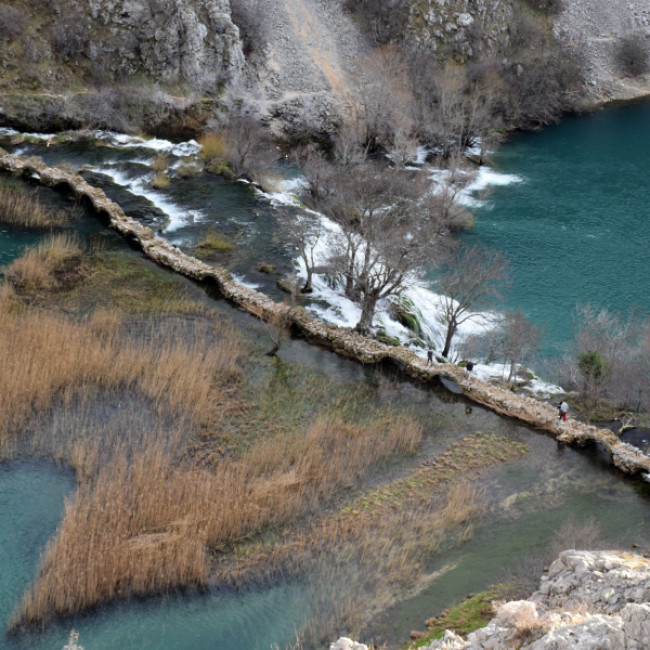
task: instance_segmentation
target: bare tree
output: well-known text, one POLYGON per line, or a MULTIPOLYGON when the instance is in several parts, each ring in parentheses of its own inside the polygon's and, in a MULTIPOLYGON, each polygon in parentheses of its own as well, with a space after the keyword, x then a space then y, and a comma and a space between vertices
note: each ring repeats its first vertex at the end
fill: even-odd
POLYGON ((453 339, 462 324, 477 317, 477 312, 489 309, 502 294, 502 287, 506 284, 508 267, 501 253, 495 253, 477 246, 459 249, 447 264, 447 269, 438 280, 438 286, 441 292, 440 302, 441 310, 440 320, 446 329, 445 341, 442 356, 448 357, 453 339))
POLYGON ((478 142, 484 143, 489 129, 499 126, 498 104, 503 83, 495 67, 486 65, 462 66, 450 61, 440 64, 430 53, 420 53, 415 57, 410 71, 415 95, 419 137, 431 146, 439 147, 443 157, 447 158, 478 142))
POLYGON ((386 47, 374 52, 365 60, 360 62, 361 74, 361 81, 349 103, 356 120, 358 132, 363 134, 362 140, 370 152, 382 149, 389 149, 394 139, 396 131, 409 135, 414 129, 413 122, 413 96, 409 86, 407 64, 399 51, 392 47, 386 47))
POLYGON ((260 123, 254 117, 246 115, 234 115, 225 127, 223 133, 223 137, 226 145, 224 157, 232 166, 234 173, 238 176, 245 176, 255 180, 256 175, 271 164, 274 157, 271 140, 268 133, 260 123))
POLYGON ((493 351, 494 356, 504 359, 509 365, 509 374, 507 380, 510 384, 515 374, 516 366, 528 355, 534 352, 539 345, 541 334, 540 328, 532 324, 519 309, 518 311, 506 313, 496 338, 493 351))
POLYGON ((299 215, 289 211, 280 211, 278 215, 278 220, 282 234, 287 245, 297 251, 305 266, 306 279, 299 293, 311 293, 313 289, 312 283, 317 264, 315 256, 316 248, 323 235, 323 229, 319 216, 312 211, 302 211, 299 215))
POLYGON ((345 295, 360 304, 362 313, 356 329, 364 333, 371 327, 377 303, 388 296, 399 294, 425 264, 432 265, 444 228, 441 212, 433 207, 434 202, 427 180, 423 175, 387 167, 373 162, 366 162, 344 172, 334 164, 325 172, 321 164, 305 171, 311 187, 310 197, 313 207, 338 225, 338 232, 331 235, 333 251, 328 261, 331 268, 341 279, 345 295))

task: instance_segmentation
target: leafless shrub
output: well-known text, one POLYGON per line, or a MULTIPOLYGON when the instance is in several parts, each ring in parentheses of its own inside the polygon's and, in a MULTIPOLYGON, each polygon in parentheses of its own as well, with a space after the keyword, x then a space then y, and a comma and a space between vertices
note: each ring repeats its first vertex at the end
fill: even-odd
POLYGON ((409 14, 409 3, 404 0, 346 0, 344 5, 345 9, 358 16, 364 28, 372 37, 377 45, 402 40, 408 22, 409 14))
POLYGON ((555 16, 561 13, 565 7, 565 0, 524 0, 526 4, 536 11, 537 11, 547 16, 555 16))
POLYGON ((23 11, 10 5, 0 6, 0 40, 5 40, 10 41, 16 38, 22 31, 27 21, 27 17, 23 11))
POLYGON ((64 61, 74 59, 84 52, 88 42, 88 31, 81 24, 59 24, 54 27, 52 31, 51 38, 53 52, 57 55, 64 61))
POLYGON ((604 544, 602 536, 602 528, 596 518, 592 516, 580 521, 573 515, 561 525, 556 532, 551 547, 551 557, 554 558, 558 556, 560 552, 568 549, 591 550, 598 550, 603 548, 604 544))
POLYGON ((618 46, 615 56, 615 61, 620 73, 625 76, 634 77, 642 76, 650 72, 650 50, 647 39, 645 39, 640 35, 635 35, 624 38, 618 46))
POLYGON ((512 566, 507 568, 503 571, 501 581, 510 585, 510 589, 508 594, 509 598, 516 600, 529 598, 532 593, 539 587, 541 577, 544 569, 548 562, 547 558, 540 556, 529 555, 521 558, 512 566))

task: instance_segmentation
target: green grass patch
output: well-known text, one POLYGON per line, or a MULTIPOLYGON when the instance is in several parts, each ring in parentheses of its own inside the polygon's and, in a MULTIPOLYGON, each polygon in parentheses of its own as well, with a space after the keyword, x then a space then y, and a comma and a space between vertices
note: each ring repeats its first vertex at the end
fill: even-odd
POLYGON ((210 233, 198 244, 196 253, 197 257, 207 257, 215 253, 224 253, 232 251, 236 248, 236 244, 217 233, 210 233))
POLYGON ((403 650, 413 650, 431 644, 431 642, 444 636, 445 630, 450 629, 456 633, 464 636, 486 625, 493 616, 492 601, 506 597, 509 589, 507 585, 498 585, 470 597, 446 611, 441 616, 430 619, 426 622, 427 628, 427 633, 416 641, 405 645, 403 650))
POLYGON ((186 287, 183 279, 173 273, 125 253, 109 251, 88 256, 88 263, 93 273, 85 282, 66 295, 63 300, 66 308, 84 312, 99 309, 119 309, 127 313, 145 314, 166 313, 195 314, 205 312, 205 307, 198 302, 188 299, 186 295, 186 287))
POLYGON ((358 515, 360 508, 376 510, 403 508, 406 504, 415 502, 429 495, 442 485, 454 480, 459 480, 468 473, 475 473, 481 469, 512 460, 528 453, 525 445, 498 434, 477 432, 454 444, 447 452, 436 458, 434 463, 418 470, 409 476, 389 483, 365 495, 340 511, 342 515, 358 515))

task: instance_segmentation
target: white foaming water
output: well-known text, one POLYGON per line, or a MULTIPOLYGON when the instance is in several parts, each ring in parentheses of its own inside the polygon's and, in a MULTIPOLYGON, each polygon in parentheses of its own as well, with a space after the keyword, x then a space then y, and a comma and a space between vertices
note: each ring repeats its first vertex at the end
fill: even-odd
POLYGON ((482 207, 485 203, 480 199, 474 195, 485 190, 491 186, 504 186, 525 181, 522 177, 512 174, 505 174, 497 172, 485 166, 480 166, 476 176, 458 195, 458 201, 462 204, 468 207, 482 207))
POLYGON ((184 209, 176 205, 148 186, 152 178, 150 174, 133 179, 129 178, 124 172, 114 166, 98 166, 90 169, 108 176, 117 184, 125 188, 133 194, 145 198, 168 217, 168 223, 162 232, 172 232, 189 223, 205 219, 205 215, 201 211, 184 209))
POLYGON ((259 285, 248 281, 244 277, 234 273, 231 273, 231 277, 242 286, 255 290, 259 289, 259 285))
MULTIPOLYGON (((438 350, 443 349, 445 332, 442 314, 441 297, 421 281, 414 281, 402 293, 403 298, 411 304, 410 310, 417 316, 421 326, 421 339, 438 350)), ((316 273, 312 278, 313 288, 312 298, 325 304, 313 304, 307 309, 321 320, 344 327, 355 327, 362 313, 359 305, 345 297, 337 284, 316 273)), ((416 344, 414 334, 391 315, 394 311, 390 300, 383 300, 378 303, 374 321, 375 330, 382 330, 390 337, 395 338, 425 359, 427 351, 416 344)), ((476 176, 459 194, 461 202, 468 206, 481 203, 471 195, 492 185, 505 185, 524 181, 520 176, 495 172, 487 167, 481 167, 476 176)), ((477 312, 459 327, 450 355, 452 359, 457 358, 459 346, 470 336, 487 332, 498 325, 500 315, 487 312, 477 312)), ((314 256, 317 264, 324 264, 333 246, 332 240, 339 230, 338 225, 319 214, 324 233, 314 249, 314 256)), ((475 363, 473 374, 487 380, 507 377, 508 372, 502 363, 488 364, 475 363)), ((269 193, 259 192, 273 204, 300 207, 300 203, 286 185, 281 192, 269 193)), ((542 396, 549 396, 564 390, 559 387, 536 378, 531 382, 530 390, 542 396)), ((446 170, 426 168, 436 187, 441 187, 448 181, 450 172, 446 170)), ((295 263, 298 277, 303 280, 307 277, 304 262, 299 258, 295 263)), ((469 172, 460 171, 461 178, 469 176, 469 172)), ((298 190, 305 186, 301 181, 298 190)))
POLYGON ((198 155, 201 146, 194 140, 175 144, 168 140, 155 138, 150 139, 146 139, 136 136, 132 136, 110 131, 96 131, 92 133, 96 138, 116 147, 129 148, 142 148, 161 153, 169 153, 178 157, 198 155))

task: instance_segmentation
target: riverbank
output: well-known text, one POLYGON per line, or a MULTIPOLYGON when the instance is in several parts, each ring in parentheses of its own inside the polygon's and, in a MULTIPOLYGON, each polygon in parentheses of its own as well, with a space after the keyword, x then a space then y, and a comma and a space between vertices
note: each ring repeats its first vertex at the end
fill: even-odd
MULTIPOLYGON (((556 649, 565 648, 647 648, 650 644, 650 559, 639 554, 610 551, 597 552, 566 550, 550 567, 548 573, 542 577, 540 587, 529 599, 509 602, 493 601, 495 616, 488 625, 470 634, 464 639, 450 630, 446 630, 444 637, 429 644, 423 640, 416 645, 423 650, 510 650, 514 648, 556 649)), ((330 650, 368 650, 366 645, 353 642, 346 637, 330 645, 330 650)))
POLYGON ((244 286, 232 278, 231 274, 221 267, 209 265, 184 253, 148 228, 127 217, 119 205, 107 198, 103 191, 92 186, 75 172, 60 168, 49 167, 36 158, 24 159, 6 154, 0 158, 0 168, 8 172, 36 178, 43 184, 52 187, 69 187, 75 195, 88 201, 98 213, 104 216, 115 230, 140 247, 146 256, 160 264, 193 279, 215 286, 223 296, 244 310, 266 321, 284 320, 291 329, 313 343, 324 346, 343 356, 352 358, 364 364, 393 363, 414 380, 428 382, 442 377, 456 383, 467 398, 501 415, 518 419, 551 435, 560 442, 579 446, 597 442, 605 449, 615 467, 628 474, 650 475, 650 458, 637 449, 620 441, 611 431, 594 427, 572 419, 563 425, 558 421, 555 407, 530 397, 525 397, 474 378, 468 382, 464 369, 452 364, 429 365, 414 353, 403 348, 389 346, 367 338, 347 329, 321 323, 302 308, 279 304, 255 290, 244 286))

